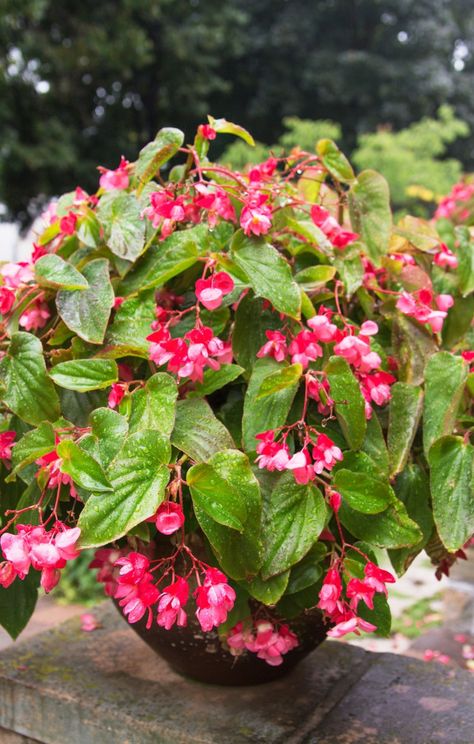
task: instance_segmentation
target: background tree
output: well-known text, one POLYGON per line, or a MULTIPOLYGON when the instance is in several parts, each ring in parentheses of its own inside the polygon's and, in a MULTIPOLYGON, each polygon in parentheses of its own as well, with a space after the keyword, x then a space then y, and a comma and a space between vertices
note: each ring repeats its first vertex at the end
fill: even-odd
MULTIPOLYGON (((461 117, 474 126, 474 10, 471 0, 295 0, 113 0, 86 0, 73 4, 55 0, 0 0, 0 198, 14 215, 27 218, 41 200, 79 184, 93 189, 95 164, 114 165, 121 154, 130 155, 162 125, 172 123, 191 133, 207 112, 235 120, 249 128, 261 142, 276 142, 282 132, 281 119, 292 115, 304 119, 329 119, 340 123, 344 134, 343 149, 353 149, 358 135, 388 123, 395 131, 435 112, 442 103, 450 102, 461 117)), ((468 165, 474 163, 473 139, 454 146, 458 157, 468 165)))

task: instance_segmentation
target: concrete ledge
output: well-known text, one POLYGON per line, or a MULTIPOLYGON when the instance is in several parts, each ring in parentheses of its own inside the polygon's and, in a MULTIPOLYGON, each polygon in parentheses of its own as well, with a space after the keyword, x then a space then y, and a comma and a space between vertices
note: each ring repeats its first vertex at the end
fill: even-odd
POLYGON ((185 680, 178 676, 141 641, 110 606, 100 611, 101 629, 88 634, 81 631, 78 618, 3 651, 0 656, 0 744, 67 744, 298 744, 468 744, 474 740, 473 682, 470 673, 432 666, 409 658, 387 654, 373 654, 337 642, 326 642, 285 679, 267 685, 245 688, 219 688, 185 680))

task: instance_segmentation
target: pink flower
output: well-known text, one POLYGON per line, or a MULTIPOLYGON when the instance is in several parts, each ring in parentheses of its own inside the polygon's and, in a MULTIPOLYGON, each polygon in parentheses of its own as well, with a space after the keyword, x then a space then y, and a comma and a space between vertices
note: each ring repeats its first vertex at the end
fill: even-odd
POLYGON ((307 325, 312 329, 315 341, 330 342, 335 341, 335 336, 338 330, 336 325, 331 323, 325 313, 320 315, 315 315, 307 321, 307 325))
POLYGON ((162 239, 168 237, 173 231, 177 222, 181 222, 185 220, 186 216, 184 204, 184 196, 179 196, 175 198, 174 194, 168 189, 163 189, 150 194, 150 206, 144 209, 142 213, 142 217, 146 217, 151 220, 152 224, 155 229, 161 225, 161 235, 162 239))
POLYGON ((33 249, 31 257, 31 260, 32 264, 36 263, 39 259, 40 258, 46 255, 47 255, 48 251, 47 251, 46 247, 33 243, 33 249))
POLYGON ((150 564, 146 556, 132 551, 126 556, 117 559, 115 565, 120 567, 117 579, 117 585, 113 596, 118 599, 124 613, 131 624, 137 622, 148 612, 146 627, 151 627, 152 619, 151 606, 157 602, 160 595, 158 588, 152 582, 153 576, 148 570, 150 564))
POLYGON ((158 625, 168 630, 176 623, 180 627, 184 627, 187 623, 187 619, 186 614, 183 608, 187 603, 189 595, 189 586, 186 580, 179 576, 175 582, 170 584, 160 595, 158 605, 158 610, 157 621, 158 625))
POLYGON ((256 435, 256 439, 260 441, 256 448, 257 456, 256 461, 260 469, 265 468, 271 472, 276 470, 281 471, 285 469, 289 461, 290 457, 288 448, 285 443, 275 442, 275 431, 269 430, 256 435))
POLYGON ((25 534, 21 532, 15 535, 8 533, 4 533, 0 538, 0 546, 5 558, 11 565, 16 575, 23 579, 28 573, 31 563, 29 545, 25 534))
POLYGON ((345 358, 348 363, 353 366, 361 372, 368 372, 380 366, 381 362, 381 358, 377 353, 370 350, 370 345, 362 338, 354 336, 347 336, 334 346, 334 353, 345 358))
POLYGON ((417 299, 405 291, 402 292, 396 304, 397 309, 408 316, 413 317, 421 323, 425 323, 429 324, 434 332, 440 332, 447 314, 447 310, 452 306, 453 302, 451 295, 440 295, 435 298, 435 302, 439 310, 434 310, 431 305, 433 298, 432 292, 429 289, 419 290, 417 299))
POLYGON ((337 611, 342 613, 343 607, 342 603, 340 600, 342 589, 342 584, 339 572, 336 568, 330 568, 327 573, 323 581, 322 587, 319 593, 319 600, 317 607, 328 613, 329 615, 333 615, 337 611))
POLYGON ((358 617, 354 616, 337 624, 327 632, 327 637, 339 638, 351 632, 355 632, 359 636, 359 629, 368 632, 374 632, 378 627, 358 617))
POLYGON ((127 390, 127 386, 119 383, 115 383, 111 386, 111 390, 108 397, 108 405, 110 408, 114 408, 118 407, 123 398, 127 390))
POLYGON ((347 585, 346 591, 347 597, 351 599, 350 605, 352 610, 357 610, 358 602, 362 599, 369 608, 369 609, 373 609, 373 597, 375 593, 375 589, 357 578, 351 578, 347 585))
POLYGON ((329 383, 327 379, 320 380, 311 377, 307 379, 307 390, 309 398, 310 398, 318 402, 318 409, 319 413, 326 415, 330 413, 331 408, 334 404, 334 402, 330 396, 330 392, 329 383))
POLYGON ((305 370, 310 362, 314 361, 319 357, 323 357, 323 352, 322 348, 317 342, 317 335, 311 331, 303 330, 298 333, 291 342, 289 348, 292 364, 300 363, 305 370))
POLYGON ((265 161, 252 167, 248 172, 249 182, 253 185, 266 181, 273 176, 278 164, 277 158, 271 157, 265 161))
POLYGON ((257 353, 257 358, 272 357, 279 362, 283 361, 288 353, 288 349, 286 345, 286 338, 284 334, 279 331, 266 330, 265 334, 268 340, 259 350, 257 353))
POLYGON ((330 241, 334 247, 341 249, 345 248, 349 244, 358 239, 359 235, 344 229, 339 224, 335 218, 331 216, 330 212, 319 205, 314 205, 311 209, 311 217, 314 223, 326 236, 330 241))
POLYGON ((329 493, 329 505, 337 515, 342 503, 342 497, 340 493, 332 489, 331 489, 329 493))
POLYGON ((47 304, 38 300, 31 306, 31 307, 23 312, 19 319, 19 325, 26 329, 27 331, 36 330, 44 327, 51 315, 47 304))
POLYGON ((211 311, 221 306, 223 297, 231 292, 234 288, 234 283, 231 277, 225 272, 218 272, 213 274, 207 279, 200 279, 196 281, 195 290, 198 301, 211 311))
POLYGON ((213 627, 217 627, 226 621, 228 612, 233 608, 236 597, 234 589, 228 585, 226 576, 217 569, 212 567, 206 570, 204 584, 196 589, 194 594, 197 606, 196 616, 204 632, 209 632, 213 627))
POLYGON ((115 189, 120 190, 128 188, 129 184, 129 179, 128 170, 129 162, 122 156, 119 166, 114 170, 110 170, 99 166, 98 170, 102 173, 99 182, 100 187, 105 191, 110 191, 115 189))
POLYGON ((18 574, 17 573, 12 563, 8 561, 3 561, 5 562, 0 563, 0 586, 6 589, 12 584, 18 574))
POLYGON ((454 302, 453 297, 449 294, 441 294, 437 296, 436 295, 435 300, 436 304, 441 311, 447 311, 453 306, 454 302))
POLYGON ((283 655, 287 653, 298 645, 298 640, 295 634, 291 631, 287 625, 282 625, 277 630, 270 622, 262 621, 256 624, 256 633, 254 639, 249 643, 247 643, 247 649, 256 653, 258 658, 264 660, 268 664, 272 666, 277 666, 282 664, 283 660, 283 655))
POLYGON ((40 466, 40 470, 36 473, 37 478, 41 472, 45 472, 48 476, 47 487, 51 489, 59 488, 62 485, 68 485, 70 488, 70 494, 72 498, 77 498, 77 493, 74 487, 73 481, 69 475, 62 473, 61 468, 62 461, 57 453, 56 448, 50 452, 34 461, 40 466))
POLYGON ((391 390, 390 386, 396 382, 396 378, 392 375, 384 371, 379 371, 369 375, 361 375, 360 380, 361 390, 364 397, 368 403, 374 402, 378 405, 383 405, 389 401, 391 397, 391 390))
POLYGON ((433 260, 435 264, 441 267, 446 267, 455 269, 458 265, 458 260, 455 254, 447 247, 445 243, 441 243, 439 251, 435 255, 433 260))
POLYGON ((161 533, 167 535, 171 535, 183 526, 185 520, 183 511, 181 505, 177 503, 169 501, 165 501, 158 509, 155 516, 152 518, 156 525, 157 530, 161 533))
POLYGON ((0 274, 3 278, 5 286, 11 289, 16 289, 23 285, 27 284, 34 281, 34 272, 32 266, 25 262, 21 262, 17 263, 5 263, 0 268, 0 274))
POLYGON ((81 630, 85 632, 91 632, 95 630, 100 627, 95 616, 91 613, 84 613, 80 616, 81 624, 81 630))
POLYGON ((101 548, 95 551, 94 558, 91 562, 88 567, 92 569, 98 567, 97 581, 104 583, 104 590, 106 595, 110 597, 114 596, 116 590, 118 585, 117 581, 118 569, 116 565, 117 560, 124 555, 124 549, 101 548))
POLYGON ((291 470, 297 483, 303 485, 315 479, 316 473, 306 446, 300 452, 295 453, 286 465, 286 469, 291 470))
POLYGON ((390 572, 380 568, 372 562, 368 562, 364 568, 365 577, 364 582, 367 586, 372 587, 377 592, 383 593, 387 595, 386 583, 395 583, 396 579, 390 572))
POLYGON ((316 444, 313 450, 314 468, 316 473, 319 474, 325 469, 331 471, 338 461, 342 461, 343 457, 341 449, 328 437, 324 434, 318 434, 316 444))
POLYGON ((195 188, 197 195, 194 199, 192 205, 187 205, 196 209, 198 218, 194 221, 199 221, 199 210, 202 209, 206 211, 209 225, 211 228, 216 225, 219 217, 228 221, 235 222, 236 217, 234 208, 229 197, 223 188, 217 186, 212 188, 203 184, 196 184, 195 188))
POLYGON ((5 315, 9 313, 13 306, 15 301, 15 293, 9 287, 2 286, 0 289, 0 314, 5 315))
POLYGON ((70 211, 68 214, 60 219, 60 234, 70 236, 74 235, 76 229, 76 225, 78 218, 74 212, 70 211))
POLYGON ((240 217, 240 224, 247 236, 253 235, 257 236, 268 233, 271 227, 271 219, 272 215, 271 208, 267 203, 268 195, 257 192, 249 196, 242 210, 240 217))
POLYGON ((8 461, 11 460, 11 451, 16 435, 15 431, 8 430, 0 433, 0 459, 8 461))
POLYGON ((207 124, 203 124, 198 127, 198 131, 201 136, 205 139, 209 141, 215 139, 217 133, 215 129, 211 125, 207 124))

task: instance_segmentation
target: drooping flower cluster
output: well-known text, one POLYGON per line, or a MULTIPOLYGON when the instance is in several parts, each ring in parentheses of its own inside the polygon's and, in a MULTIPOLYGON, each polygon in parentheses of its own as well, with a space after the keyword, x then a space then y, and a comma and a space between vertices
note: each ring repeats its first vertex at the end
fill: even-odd
POLYGON ((150 359, 159 366, 166 364, 169 372, 177 374, 178 378, 188 378, 193 381, 202 382, 204 369, 208 367, 214 370, 218 370, 222 364, 229 363, 232 359, 232 352, 231 347, 214 334, 212 328, 201 324, 181 337, 173 338, 168 325, 161 325, 151 334, 146 339, 151 342, 150 351, 150 359))
POLYGON ((454 184, 450 193, 441 200, 434 215, 435 219, 439 219, 443 218, 450 219, 455 219, 461 222, 469 218, 472 209, 463 206, 472 200, 474 196, 474 183, 461 183, 454 184))
POLYGON ((362 600, 370 610, 374 608, 373 599, 376 592, 382 593, 387 597, 386 583, 394 583, 395 579, 391 573, 380 568, 368 560, 364 567, 364 579, 354 577, 350 578, 345 587, 345 598, 341 573, 341 565, 336 563, 327 571, 319 595, 318 607, 323 611, 328 619, 334 626, 328 632, 329 636, 339 638, 351 632, 358 634, 360 629, 366 632, 373 632, 377 627, 357 615, 358 604, 362 600))
POLYGON ((99 166, 98 169, 101 174, 99 181, 100 186, 104 191, 123 190, 128 188, 130 180, 128 171, 130 164, 122 155, 119 166, 116 169, 112 170, 99 166))
POLYGON ((268 621, 259 621, 252 627, 248 627, 241 621, 229 631, 226 640, 232 655, 238 656, 247 651, 254 653, 268 664, 272 666, 280 666, 283 662, 283 656, 298 646, 299 642, 297 637, 286 624, 275 625, 268 621))
POLYGON ((6 463, 7 463, 11 460, 12 452, 12 447, 14 443, 16 436, 16 432, 9 430, 0 433, 0 459, 6 463))
POLYGON ((343 228, 341 226, 328 210, 319 205, 314 205, 311 209, 311 217, 315 225, 320 229, 335 248, 343 249, 358 239, 359 235, 343 228))
POLYGON ((312 440, 310 434, 306 436, 303 448, 291 456, 286 437, 289 431, 285 431, 281 440, 276 442, 277 433, 273 430, 269 430, 255 436, 259 442, 256 449, 257 453, 256 461, 260 469, 266 469, 270 471, 279 471, 288 470, 292 471, 297 483, 305 484, 314 479, 325 470, 330 472, 336 464, 343 459, 342 452, 329 437, 322 433, 317 433, 315 441, 312 440))
POLYGON ((420 290, 416 293, 411 294, 405 291, 402 292, 396 304, 397 309, 407 316, 415 318, 419 322, 423 324, 428 324, 435 333, 441 332, 447 312, 454 302, 452 296, 448 294, 435 295, 430 289, 426 288, 420 290))
POLYGON ((0 585, 7 589, 17 576, 22 581, 27 575, 31 567, 41 573, 40 585, 46 592, 50 592, 58 583, 60 576, 60 570, 66 565, 67 561, 74 559, 79 555, 76 545, 80 535, 79 527, 69 528, 57 521, 49 532, 42 525, 38 526, 20 524, 16 524, 16 535, 5 531, 0 538, 0 546, 6 560, 0 564, 0 585))

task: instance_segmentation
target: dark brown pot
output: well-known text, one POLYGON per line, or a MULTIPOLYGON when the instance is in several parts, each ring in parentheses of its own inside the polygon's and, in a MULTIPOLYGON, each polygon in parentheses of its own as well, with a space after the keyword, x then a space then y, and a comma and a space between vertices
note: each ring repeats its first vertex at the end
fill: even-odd
MULTIPOLYGON (((188 625, 184 628, 174 627, 168 631, 154 623, 150 629, 146 630, 145 619, 130 626, 149 646, 168 662, 174 671, 186 677, 207 683, 232 686, 259 684, 272 681, 285 675, 300 661, 325 640, 327 627, 323 622, 321 613, 317 610, 311 610, 288 623, 299 639, 299 646, 286 654, 283 662, 280 666, 272 667, 252 653, 245 651, 241 656, 233 657, 221 642, 216 631, 205 633, 201 630, 199 623, 192 613, 188 613, 188 625)), ((121 610, 115 601, 117 608, 122 615, 121 610)))

